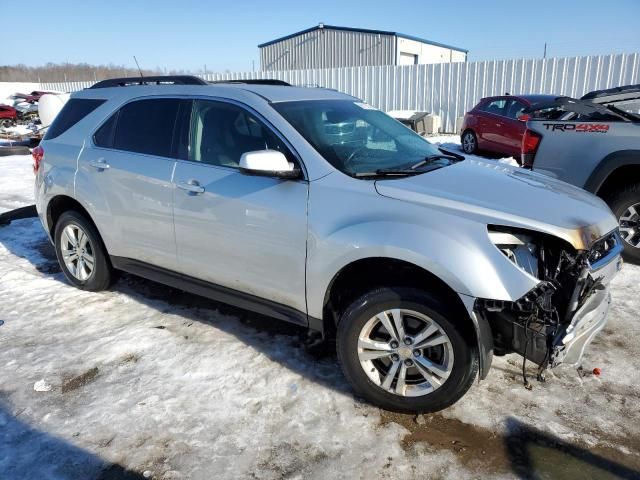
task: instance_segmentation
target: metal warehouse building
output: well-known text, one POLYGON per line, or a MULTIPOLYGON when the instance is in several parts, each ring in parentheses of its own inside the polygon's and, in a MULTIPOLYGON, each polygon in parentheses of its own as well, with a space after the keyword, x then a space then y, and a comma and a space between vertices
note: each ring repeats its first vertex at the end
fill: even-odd
POLYGON ((273 40, 259 45, 262 71, 273 71, 379 65, 402 65, 459 62, 465 62, 468 51, 463 49, 416 37, 395 32, 342 27, 320 24, 314 27, 273 40))

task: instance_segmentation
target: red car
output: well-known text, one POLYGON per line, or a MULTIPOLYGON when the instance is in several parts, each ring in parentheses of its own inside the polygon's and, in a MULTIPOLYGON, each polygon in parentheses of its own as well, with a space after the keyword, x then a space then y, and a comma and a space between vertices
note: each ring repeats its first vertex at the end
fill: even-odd
POLYGON ((42 96, 46 94, 50 94, 53 92, 43 91, 33 91, 28 95, 29 99, 27 100, 30 104, 31 103, 39 101, 42 96))
MULTIPOLYGON (((552 95, 504 95, 484 98, 470 111, 465 115, 461 131, 462 150, 469 155, 479 151, 509 156, 513 156, 520 163, 520 159, 522 138, 526 129, 526 122, 519 119, 524 109, 541 103, 553 101, 558 96, 552 95)), ((541 115, 548 115, 550 112, 542 112, 541 115)))
POLYGON ((0 105, 0 126, 8 126, 12 124, 16 121, 17 117, 17 110, 11 106, 5 105, 0 105))
POLYGON ((51 93, 53 92, 41 91, 33 91, 29 94, 17 93, 12 96, 12 99, 20 102, 33 103, 38 102, 42 96, 42 95, 51 93))

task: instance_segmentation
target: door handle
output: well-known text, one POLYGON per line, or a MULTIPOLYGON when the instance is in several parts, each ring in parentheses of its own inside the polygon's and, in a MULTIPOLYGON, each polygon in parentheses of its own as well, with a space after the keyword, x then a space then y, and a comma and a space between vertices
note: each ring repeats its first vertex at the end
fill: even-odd
POLYGON ((176 183, 177 187, 190 193, 196 194, 200 194, 204 192, 205 188, 200 185, 198 181, 192 179, 185 182, 180 182, 176 183))
POLYGON ((94 161, 90 161, 89 164, 90 166, 99 170, 102 171, 110 168, 110 165, 102 158, 99 159, 94 161))

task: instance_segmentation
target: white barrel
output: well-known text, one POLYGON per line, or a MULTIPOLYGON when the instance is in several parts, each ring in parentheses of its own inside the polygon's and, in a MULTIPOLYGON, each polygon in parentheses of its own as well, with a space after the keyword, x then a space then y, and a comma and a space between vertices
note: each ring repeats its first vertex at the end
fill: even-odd
POLYGON ((59 94, 45 94, 38 100, 38 113, 43 127, 48 127, 69 99, 70 95, 69 93, 61 93, 59 94))

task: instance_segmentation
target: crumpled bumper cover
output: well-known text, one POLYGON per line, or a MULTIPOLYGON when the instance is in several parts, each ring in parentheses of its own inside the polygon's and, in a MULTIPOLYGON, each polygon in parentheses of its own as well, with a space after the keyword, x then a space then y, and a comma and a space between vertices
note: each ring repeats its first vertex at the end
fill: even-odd
POLYGON ((557 349, 550 365, 552 368, 560 364, 571 365, 579 365, 587 348, 596 335, 603 329, 607 321, 611 300, 611 296, 608 288, 604 288, 593 293, 574 315, 571 324, 567 329, 557 349))
POLYGON ((589 276, 594 280, 598 280, 599 288, 592 293, 574 314, 555 352, 550 365, 552 367, 560 364, 579 365, 585 351, 597 333, 603 329, 607 321, 611 300, 609 285, 622 267, 622 242, 618 235, 615 231, 613 237, 616 243, 606 256, 591 265, 589 276))

